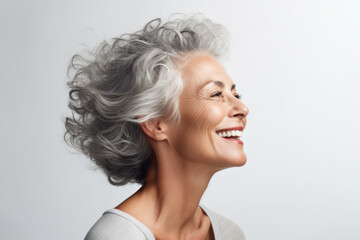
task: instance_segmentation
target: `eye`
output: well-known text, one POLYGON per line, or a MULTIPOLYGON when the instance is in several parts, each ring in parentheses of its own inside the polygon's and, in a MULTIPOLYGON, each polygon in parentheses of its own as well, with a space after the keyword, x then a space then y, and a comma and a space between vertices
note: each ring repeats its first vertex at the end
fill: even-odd
POLYGON ((222 95, 222 92, 220 91, 218 92, 217 92, 210 96, 211 97, 217 97, 222 95))

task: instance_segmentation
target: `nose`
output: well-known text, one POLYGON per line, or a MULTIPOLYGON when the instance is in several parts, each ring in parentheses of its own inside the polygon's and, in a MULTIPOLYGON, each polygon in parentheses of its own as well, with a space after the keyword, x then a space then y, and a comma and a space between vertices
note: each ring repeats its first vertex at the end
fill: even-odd
POLYGON ((231 103, 232 106, 230 111, 229 112, 229 117, 237 117, 241 119, 246 117, 248 115, 249 111, 249 110, 245 104, 240 100, 235 98, 231 103))

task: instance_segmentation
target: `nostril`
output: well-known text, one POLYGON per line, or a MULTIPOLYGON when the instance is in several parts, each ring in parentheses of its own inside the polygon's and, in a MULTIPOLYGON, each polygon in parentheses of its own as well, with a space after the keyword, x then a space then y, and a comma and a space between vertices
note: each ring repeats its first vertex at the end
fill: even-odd
POLYGON ((241 118, 245 117, 245 114, 241 113, 238 113, 233 116, 234 117, 243 117, 241 118))

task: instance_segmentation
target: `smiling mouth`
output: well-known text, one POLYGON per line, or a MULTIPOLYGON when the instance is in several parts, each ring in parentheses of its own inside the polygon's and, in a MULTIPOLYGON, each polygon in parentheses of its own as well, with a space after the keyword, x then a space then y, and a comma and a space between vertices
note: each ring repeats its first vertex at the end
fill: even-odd
POLYGON ((223 138, 232 139, 240 139, 242 137, 243 133, 243 128, 241 128, 237 127, 237 128, 228 129, 224 129, 222 130, 216 131, 216 134, 223 138))
POLYGON ((229 131, 223 131, 217 132, 217 136, 218 135, 223 138, 227 138, 229 139, 233 138, 234 140, 234 138, 239 139, 242 137, 242 133, 244 132, 237 130, 233 130, 229 131))

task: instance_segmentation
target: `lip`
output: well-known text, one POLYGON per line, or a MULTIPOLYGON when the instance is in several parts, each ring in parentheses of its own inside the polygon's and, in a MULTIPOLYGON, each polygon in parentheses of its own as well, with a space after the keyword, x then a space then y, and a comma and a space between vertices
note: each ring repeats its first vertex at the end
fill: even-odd
POLYGON ((235 130, 243 131, 244 127, 240 126, 238 127, 227 128, 225 129, 217 130, 216 133, 224 131, 228 131, 235 130))
POLYGON ((243 145, 244 144, 240 139, 236 138, 225 138, 219 137, 225 141, 234 142, 232 143, 242 144, 243 145))
MULTIPOLYGON (((244 144, 240 139, 236 138, 225 138, 221 137, 216 134, 219 137, 223 140, 226 141, 234 143, 241 144, 243 145, 244 144)), ((236 127, 228 128, 225 129, 217 130, 216 133, 226 131, 236 130, 243 131, 244 127, 240 126, 236 127)))

